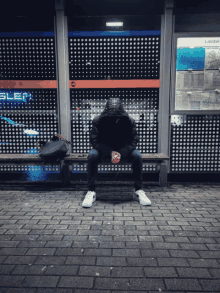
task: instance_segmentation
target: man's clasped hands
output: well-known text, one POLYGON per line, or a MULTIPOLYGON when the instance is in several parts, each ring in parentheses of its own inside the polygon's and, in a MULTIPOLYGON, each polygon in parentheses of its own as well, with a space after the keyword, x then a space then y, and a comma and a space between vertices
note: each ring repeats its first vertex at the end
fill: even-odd
POLYGON ((121 158, 121 154, 115 151, 112 151, 111 159, 112 163, 119 163, 121 158))

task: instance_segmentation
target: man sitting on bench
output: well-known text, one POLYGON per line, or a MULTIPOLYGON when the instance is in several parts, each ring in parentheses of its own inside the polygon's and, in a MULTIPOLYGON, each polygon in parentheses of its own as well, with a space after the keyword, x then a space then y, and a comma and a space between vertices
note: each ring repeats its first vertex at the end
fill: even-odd
POLYGON ((82 204, 83 207, 91 207, 96 198, 95 185, 95 181, 97 177, 98 169, 98 163, 101 163, 103 159, 112 160, 113 163, 119 163, 120 159, 124 160, 132 164, 135 191, 133 196, 134 200, 139 201, 141 205, 151 205, 151 202, 145 194, 145 193, 142 189, 141 191, 143 178, 141 153, 135 148, 139 140, 136 129, 135 120, 128 115, 124 110, 121 100, 118 98, 108 98, 105 108, 101 115, 94 118, 92 124, 92 128, 90 134, 90 142, 93 147, 88 156, 88 191, 82 204))

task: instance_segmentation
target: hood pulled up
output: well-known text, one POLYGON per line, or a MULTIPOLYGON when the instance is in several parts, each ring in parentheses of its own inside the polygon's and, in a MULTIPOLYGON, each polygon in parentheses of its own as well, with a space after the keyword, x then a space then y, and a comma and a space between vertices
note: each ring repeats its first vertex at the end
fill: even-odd
POLYGON ((120 99, 121 98, 109 98, 106 104, 104 111, 101 113, 100 118, 100 119, 106 117, 115 117, 115 118, 124 116, 125 117, 129 118, 129 116, 125 111, 123 107, 123 105, 120 99))

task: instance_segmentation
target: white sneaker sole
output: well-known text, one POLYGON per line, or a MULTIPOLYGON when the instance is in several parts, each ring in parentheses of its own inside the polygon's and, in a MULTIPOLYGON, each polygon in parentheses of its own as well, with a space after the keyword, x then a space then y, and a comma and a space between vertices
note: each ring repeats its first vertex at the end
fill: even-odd
POLYGON ((133 195, 133 199, 137 201, 142 205, 146 206, 150 206, 152 204, 150 203, 144 203, 140 201, 138 196, 134 193, 133 195))
POLYGON ((94 198, 93 199, 93 200, 91 204, 85 204, 87 203, 82 204, 82 207, 91 207, 94 202, 96 201, 96 197, 94 198))

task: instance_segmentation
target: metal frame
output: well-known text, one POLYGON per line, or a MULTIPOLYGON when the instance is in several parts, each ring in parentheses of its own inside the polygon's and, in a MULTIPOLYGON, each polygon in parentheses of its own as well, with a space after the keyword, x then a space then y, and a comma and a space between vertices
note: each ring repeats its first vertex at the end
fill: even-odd
MULTIPOLYGON (((170 74, 171 70, 170 66, 171 62, 171 48, 174 22, 173 11, 173 0, 165 0, 165 4, 164 15, 161 16, 161 64, 160 68, 161 84, 159 92, 159 118, 158 116, 159 124, 158 131, 159 135, 158 138, 158 153, 163 153, 169 156, 169 129, 170 125, 169 116, 169 105, 170 101, 169 97, 170 89, 170 74)), ((55 32, 55 40, 57 60, 57 74, 58 86, 59 116, 59 133, 69 141, 71 140, 71 120, 70 105, 69 76, 69 67, 68 44, 68 31, 67 18, 64 14, 64 0, 55 0, 56 17, 54 18, 55 32)), ((169 167, 169 161, 168 163, 168 169, 169 167)))
MULTIPOLYGON (((58 89, 57 87, 58 94, 59 108, 58 112, 59 122, 59 132, 63 137, 69 141, 71 141, 71 128, 70 105, 70 101, 69 78, 69 67, 68 44, 68 31, 67 18, 64 14, 64 0, 55 0, 56 17, 54 17, 55 44, 56 49, 57 61, 57 81, 58 89)), ((72 153, 71 152, 71 148, 69 148, 68 154, 72 153)))
POLYGON ((171 79, 171 94, 170 98, 171 106, 171 115, 211 115, 220 114, 220 110, 175 110, 175 95, 176 75, 176 62, 177 42, 177 38, 182 37, 220 37, 220 31, 219 33, 215 32, 187 32, 185 33, 178 33, 174 34, 174 36, 172 46, 172 53, 173 51, 172 58, 171 79))
MULTIPOLYGON (((158 153, 163 153, 169 156, 170 148, 169 142, 170 134, 170 91, 171 83, 170 85, 171 65, 171 59, 172 39, 174 31, 175 16, 173 16, 173 7, 174 5, 173 0, 165 0, 165 4, 164 15, 161 16, 161 44, 160 57, 161 61, 160 68, 160 78, 159 101, 159 115, 158 119, 159 123, 158 128, 158 153)), ((170 163, 166 161, 167 170, 169 174, 170 171, 170 163)))

